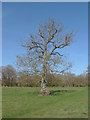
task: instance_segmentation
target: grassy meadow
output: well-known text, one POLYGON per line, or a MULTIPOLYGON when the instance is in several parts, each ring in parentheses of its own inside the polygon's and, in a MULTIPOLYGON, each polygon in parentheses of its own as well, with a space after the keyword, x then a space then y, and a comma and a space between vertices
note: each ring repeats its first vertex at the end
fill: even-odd
POLYGON ((3 87, 2 90, 2 117, 5 118, 87 118, 88 116, 88 88, 86 87, 50 87, 47 89, 51 90, 51 96, 39 96, 39 94, 40 88, 38 87, 3 87))
POLYGON ((2 87, 0 85, 0 120, 1 120, 2 116, 2 87))

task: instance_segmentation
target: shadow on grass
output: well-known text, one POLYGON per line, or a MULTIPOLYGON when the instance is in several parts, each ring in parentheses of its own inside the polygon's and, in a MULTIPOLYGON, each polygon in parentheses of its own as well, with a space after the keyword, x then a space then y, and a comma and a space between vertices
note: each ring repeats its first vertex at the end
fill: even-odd
POLYGON ((51 95, 56 95, 54 96, 58 95, 61 95, 65 93, 70 93, 76 91, 74 90, 51 90, 50 93, 51 91, 51 95))

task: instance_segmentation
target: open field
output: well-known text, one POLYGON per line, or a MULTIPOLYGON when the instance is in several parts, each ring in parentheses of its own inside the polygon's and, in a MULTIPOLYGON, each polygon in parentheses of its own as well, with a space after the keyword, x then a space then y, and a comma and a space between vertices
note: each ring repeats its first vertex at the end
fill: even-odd
POLYGON ((2 116, 2 87, 0 85, 0 120, 1 120, 2 116))
POLYGON ((2 114, 3 118, 87 118, 88 116, 88 88, 84 87, 73 87, 75 88, 70 87, 66 87, 60 88, 62 87, 57 87, 47 88, 51 90, 52 95, 50 96, 38 96, 40 89, 39 87, 35 88, 25 87, 16 87, 10 88, 12 87, 5 87, 7 88, 3 88, 2 97, 3 103, 2 101, 3 107, 2 112, 4 113, 2 114))

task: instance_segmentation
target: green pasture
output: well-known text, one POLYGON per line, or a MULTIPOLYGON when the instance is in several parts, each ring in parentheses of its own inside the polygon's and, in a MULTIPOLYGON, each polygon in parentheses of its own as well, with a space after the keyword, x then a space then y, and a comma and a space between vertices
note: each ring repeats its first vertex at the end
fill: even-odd
POLYGON ((47 88, 51 91, 51 96, 39 96, 39 94, 40 88, 38 87, 3 87, 2 90, 2 117, 5 118, 87 118, 88 116, 88 88, 86 87, 51 87, 47 88))

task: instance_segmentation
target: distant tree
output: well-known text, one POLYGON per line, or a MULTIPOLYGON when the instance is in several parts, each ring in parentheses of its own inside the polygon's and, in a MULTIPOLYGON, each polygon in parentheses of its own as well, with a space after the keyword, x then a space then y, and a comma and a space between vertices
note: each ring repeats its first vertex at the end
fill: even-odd
POLYGON ((7 67, 2 67, 2 84, 5 86, 15 86, 16 82, 16 70, 10 65, 5 66, 7 67))
POLYGON ((73 74, 70 72, 66 72, 63 77, 63 81, 64 85, 69 86, 74 86, 75 74, 73 74))
POLYGON ((25 70, 29 73, 27 74, 40 74, 42 75, 41 88, 41 92, 44 96, 45 92, 47 95, 47 89, 46 85, 47 81, 47 73, 62 73, 66 70, 67 70, 72 66, 71 63, 68 63, 64 61, 64 57, 61 53, 61 49, 62 49, 67 46, 69 46, 72 40, 72 33, 64 33, 62 32, 63 28, 63 24, 61 23, 56 22, 54 19, 50 19, 48 22, 48 23, 41 25, 39 27, 36 35, 31 34, 29 40, 23 42, 22 46, 26 48, 27 51, 25 55, 21 56, 17 56, 17 64, 19 67, 20 68, 21 66, 21 70, 25 70))
POLYGON ((0 65, 0 87, 2 84, 2 67, 0 65))

